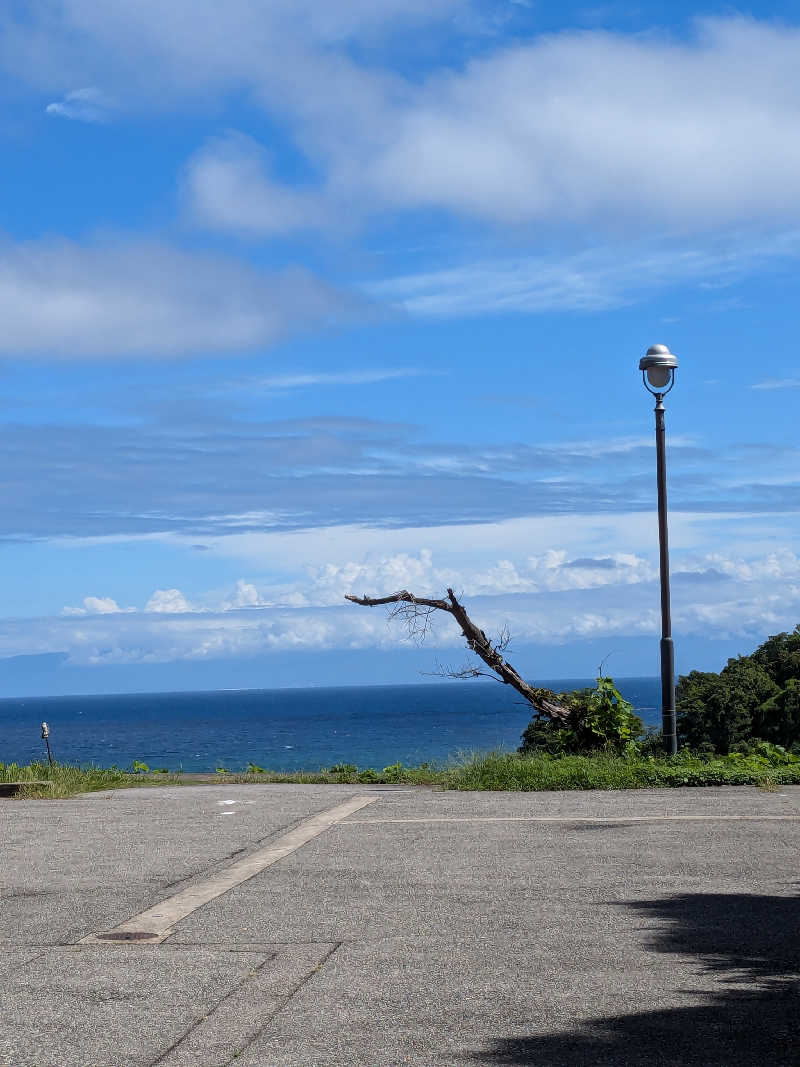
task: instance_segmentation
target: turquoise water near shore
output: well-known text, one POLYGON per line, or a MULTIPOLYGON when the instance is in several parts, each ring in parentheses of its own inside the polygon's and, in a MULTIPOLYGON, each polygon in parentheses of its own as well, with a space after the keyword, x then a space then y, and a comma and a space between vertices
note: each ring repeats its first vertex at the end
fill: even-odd
MULTIPOLYGON (((463 751, 516 748, 531 711, 511 688, 490 682, 441 682, 423 685, 226 691, 0 699, 0 761, 26 763, 45 755, 39 724, 49 722, 54 759, 70 763, 128 766, 135 758, 155 767, 189 771, 240 770, 250 761, 272 770, 315 770, 341 761, 378 769, 397 760, 407 764, 444 760, 463 751)), ((648 726, 660 723, 660 683, 658 678, 617 679, 620 689, 648 726)), ((537 684, 559 691, 593 684, 593 679, 537 679, 537 684)))

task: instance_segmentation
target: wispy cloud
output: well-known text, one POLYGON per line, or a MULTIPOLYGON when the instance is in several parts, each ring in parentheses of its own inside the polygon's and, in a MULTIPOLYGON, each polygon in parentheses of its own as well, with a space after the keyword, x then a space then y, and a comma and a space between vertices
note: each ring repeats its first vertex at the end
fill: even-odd
POLYGON ((751 385, 750 388, 756 390, 770 390, 793 389, 800 388, 800 378, 786 378, 782 379, 767 379, 761 382, 751 385))
POLYGON ((313 373, 268 376, 261 378, 248 379, 246 383, 235 383, 243 387, 279 391, 318 387, 372 384, 388 381, 433 374, 437 372, 413 368, 395 368, 397 369, 344 371, 331 373, 313 373))
POLYGON ((363 290, 373 298, 389 301, 414 314, 434 316, 472 315, 503 312, 602 311, 636 302, 654 290, 712 280, 721 286, 734 284, 762 265, 792 264, 800 254, 800 230, 778 235, 742 234, 707 245, 688 246, 672 242, 607 245, 571 255, 535 255, 475 263, 366 283, 363 290))
POLYGON ((99 89, 92 87, 88 87, 68 92, 62 100, 48 104, 45 109, 46 113, 68 119, 91 123, 97 123, 107 121, 113 110, 113 101, 99 89))

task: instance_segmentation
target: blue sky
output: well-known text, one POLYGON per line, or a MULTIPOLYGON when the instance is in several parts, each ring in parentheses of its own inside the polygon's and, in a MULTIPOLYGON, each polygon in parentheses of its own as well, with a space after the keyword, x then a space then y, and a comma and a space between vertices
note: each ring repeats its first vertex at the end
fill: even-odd
POLYGON ((800 620, 797 323, 800 246, 800 23, 789 4, 548 5, 530 0, 230 0, 6 2, 0 6, 0 435, 2 443, 0 694, 412 681, 437 658, 461 659, 458 636, 445 618, 419 650, 379 613, 344 604, 345 592, 438 594, 452 584, 487 631, 510 625, 516 666, 531 677, 590 676, 605 654, 611 674, 657 674, 659 629, 652 406, 636 367, 649 344, 667 342, 681 362, 668 413, 674 628, 679 669, 713 668, 800 620))

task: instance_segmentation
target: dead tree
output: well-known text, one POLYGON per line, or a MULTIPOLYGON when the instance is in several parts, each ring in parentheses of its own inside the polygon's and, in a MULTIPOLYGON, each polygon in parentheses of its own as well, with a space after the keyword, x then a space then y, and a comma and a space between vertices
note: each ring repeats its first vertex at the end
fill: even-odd
POLYGON ((493 673, 489 674, 479 668, 470 666, 458 671, 447 671, 447 676, 459 678, 486 676, 512 686, 532 707, 538 715, 565 722, 569 716, 569 710, 558 702, 551 690, 529 685, 502 655, 509 643, 508 631, 504 630, 494 645, 485 634, 469 617, 464 607, 456 597, 452 589, 447 588, 447 599, 432 599, 416 596, 405 590, 383 597, 345 595, 345 599, 362 606, 394 605, 389 618, 400 618, 406 623, 410 636, 422 640, 429 630, 431 617, 436 610, 450 614, 460 626, 467 645, 493 673))

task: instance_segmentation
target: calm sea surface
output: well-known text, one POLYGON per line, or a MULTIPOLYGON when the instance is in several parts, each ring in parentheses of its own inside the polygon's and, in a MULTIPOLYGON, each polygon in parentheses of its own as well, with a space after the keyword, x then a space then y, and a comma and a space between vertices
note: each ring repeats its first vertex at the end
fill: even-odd
MULTIPOLYGON (((511 688, 487 682, 443 682, 425 685, 162 693, 128 695, 0 699, 0 761, 25 763, 44 756, 39 724, 49 722, 54 759, 71 763, 129 766, 135 758, 153 766, 190 771, 242 770, 249 761, 273 770, 318 769, 341 761, 378 769, 397 760, 409 764, 445 759, 464 750, 516 749, 531 712, 511 688)), ((660 681, 656 678, 617 679, 622 694, 631 701, 647 725, 660 723, 660 681)), ((561 692, 594 683, 586 679, 536 680, 539 684, 561 692)))

